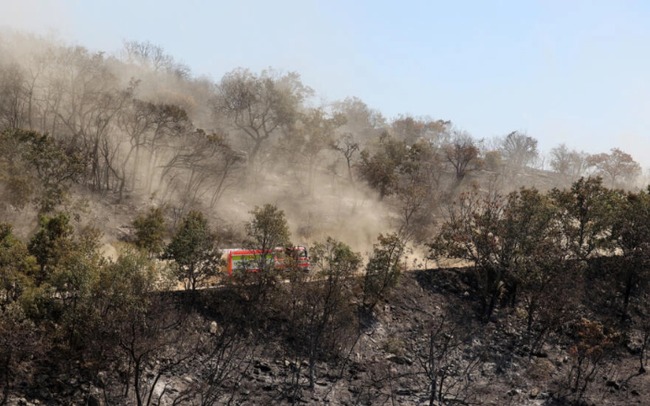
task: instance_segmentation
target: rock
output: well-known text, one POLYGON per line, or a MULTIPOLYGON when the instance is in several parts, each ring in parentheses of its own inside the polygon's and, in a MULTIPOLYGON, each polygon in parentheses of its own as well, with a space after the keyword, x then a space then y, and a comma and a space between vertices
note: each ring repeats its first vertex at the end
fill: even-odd
POLYGON ((255 369, 257 369, 262 373, 267 373, 271 372, 272 368, 267 364, 263 362, 259 361, 258 360, 255 364, 255 369))
POLYGON ((398 390, 397 388, 396 394, 402 396, 410 396, 414 394, 413 390, 412 390, 408 388, 399 388, 398 390))
POLYGON ((512 389, 506 393, 508 394, 506 395, 511 396, 515 396, 520 394, 521 392, 521 390, 519 389, 512 389))
POLYGON ((540 389, 536 387, 532 389, 531 389, 529 393, 529 397, 532 399, 536 398, 538 397, 540 393, 540 389))
POLYGON ((90 394, 87 400, 87 406, 104 406, 103 399, 97 395, 93 394, 90 394))
POLYGON ((391 355, 386 358, 387 360, 400 365, 412 365, 413 361, 409 358, 405 356, 391 355))
POLYGON ((483 376, 488 377, 494 376, 496 373, 497 367, 495 363, 491 363, 488 362, 484 363, 480 366, 480 371, 483 376))
POLYGON ((99 387, 104 388, 105 388, 107 382, 107 378, 106 373, 107 372, 101 371, 97 373, 97 383, 99 387))
POLYGON ((638 333, 632 333, 630 338, 626 343, 626 347, 629 353, 633 355, 637 355, 641 352, 643 348, 644 340, 638 333))

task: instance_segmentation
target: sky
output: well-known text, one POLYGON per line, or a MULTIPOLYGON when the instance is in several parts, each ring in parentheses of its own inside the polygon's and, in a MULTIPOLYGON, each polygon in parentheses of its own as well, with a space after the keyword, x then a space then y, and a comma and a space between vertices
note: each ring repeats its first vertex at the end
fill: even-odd
POLYGON ((283 72, 296 71, 325 103, 356 96, 390 120, 402 114, 449 120, 478 139, 505 135, 517 129, 537 139, 542 152, 563 143, 571 148, 591 153, 606 152, 616 147, 629 153, 646 168, 650 166, 650 2, 642 0, 549 0, 475 1, 301 0, 175 0, 0 0, 0 27, 48 35, 98 51, 118 52, 125 40, 148 41, 163 48, 178 61, 190 67, 192 74, 218 80, 226 73, 240 66, 257 72, 270 67, 283 72))

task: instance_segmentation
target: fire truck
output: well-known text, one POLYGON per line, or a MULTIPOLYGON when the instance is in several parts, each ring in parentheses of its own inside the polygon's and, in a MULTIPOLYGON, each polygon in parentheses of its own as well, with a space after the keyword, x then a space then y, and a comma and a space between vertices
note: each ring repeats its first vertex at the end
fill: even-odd
POLYGON ((233 271, 241 270, 242 271, 257 272, 266 267, 272 267, 276 269, 284 269, 289 263, 293 264, 299 269, 308 271, 310 266, 308 254, 306 247, 302 246, 294 246, 292 247, 279 247, 269 250, 250 249, 234 248, 222 250, 222 256, 228 275, 232 275, 233 271))

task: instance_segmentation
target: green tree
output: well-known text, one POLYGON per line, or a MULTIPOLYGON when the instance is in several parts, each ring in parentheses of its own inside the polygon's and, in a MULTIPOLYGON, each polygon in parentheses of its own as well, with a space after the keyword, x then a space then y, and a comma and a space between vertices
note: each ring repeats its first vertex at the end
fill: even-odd
POLYGON ((4 223, 0 223, 0 308, 13 302, 17 301, 25 290, 30 288, 34 283, 33 279, 38 268, 35 258, 29 252, 25 244, 14 236, 12 232, 12 226, 4 223))
POLYGON ((97 305, 101 313, 107 312, 111 306, 119 308, 144 306, 149 299, 149 294, 155 290, 157 276, 157 272, 152 261, 141 252, 130 249, 120 252, 118 257, 114 262, 110 262, 101 268, 98 280, 95 286, 97 299, 97 305))
POLYGON ((271 204, 266 204, 261 207, 257 206, 250 213, 253 217, 245 226, 246 232, 245 247, 251 250, 255 250, 257 253, 252 261, 257 261, 254 267, 257 271, 253 272, 243 269, 235 269, 233 281, 237 282, 240 294, 252 306, 262 306, 269 297, 277 284, 279 269, 276 268, 275 257, 284 254, 280 250, 291 247, 290 234, 284 211, 271 204))
POLYGON ((70 223, 69 216, 65 213, 59 213, 53 216, 41 216, 39 220, 39 229, 36 233, 30 240, 28 247, 31 254, 35 257, 40 269, 35 279, 36 283, 40 284, 46 281, 48 275, 59 260, 62 253, 59 248, 71 240, 73 233, 73 229, 70 223))
POLYGON ((440 178, 443 171, 442 155, 428 141, 421 139, 411 146, 384 133, 380 139, 380 143, 375 153, 371 153, 369 149, 362 151, 358 170, 361 177, 373 188, 379 192, 380 199, 387 201, 395 206, 400 215, 398 228, 400 236, 406 239, 415 237, 419 239, 426 234, 432 222, 437 202, 440 196, 440 178))
POLYGON ((513 305, 516 301, 516 294, 519 286, 526 288, 527 309, 530 323, 538 305, 538 292, 547 285, 553 261, 545 255, 549 252, 556 253, 561 236, 556 227, 556 211, 551 200, 534 189, 522 189, 504 198, 498 195, 485 197, 476 192, 464 194, 450 211, 448 220, 441 226, 441 231, 430 246, 432 257, 458 258, 469 261, 476 271, 482 308, 482 319, 488 320, 496 307, 498 298, 506 291, 513 305))
POLYGON ((500 228, 505 204, 503 197, 498 195, 483 196, 475 190, 461 194, 449 210, 447 218, 440 228, 439 233, 429 245, 431 259, 449 258, 462 259, 470 262, 474 267, 478 283, 479 290, 478 295, 481 301, 481 317, 485 320, 489 319, 496 305, 500 287, 506 277, 505 273, 507 269, 503 265, 499 254, 505 253, 500 248, 503 242, 500 238, 501 232, 500 228))
POLYGON ((164 247, 165 227, 164 210, 160 207, 151 207, 146 214, 140 214, 133 222, 133 226, 135 230, 135 245, 149 254, 150 257, 154 257, 160 254, 164 247))
POLYGON ((80 180, 85 168, 85 160, 75 148, 66 148, 50 136, 31 131, 17 130, 0 131, 0 190, 4 189, 9 203, 20 208, 34 199, 42 213, 52 210, 65 199, 70 185, 80 180))
POLYGON ((216 275, 220 257, 217 245, 217 236, 211 230, 203 213, 196 211, 190 211, 183 219, 180 226, 172 238, 170 244, 166 247, 164 257, 173 260, 177 267, 178 279, 185 282, 185 288, 193 291, 209 277, 216 275))
POLYGON ((379 150, 373 155, 368 149, 361 151, 361 161, 359 164, 359 172, 361 177, 372 187, 378 191, 381 199, 386 197, 395 193, 399 184, 399 171, 402 164, 406 161, 408 154, 408 149, 406 144, 402 141, 394 139, 388 135, 381 136, 379 150))
POLYGON ((86 159, 80 150, 74 147, 66 147, 63 143, 55 141, 52 137, 32 132, 23 132, 18 134, 21 140, 27 146, 23 158, 33 169, 33 174, 39 181, 39 185, 42 191, 38 201, 42 211, 47 212, 52 210, 64 200, 71 185, 80 181, 86 168, 86 159))
POLYGON ((396 234, 380 235, 378 237, 378 243, 373 246, 373 251, 369 260, 366 266, 366 271, 364 279, 363 305, 367 310, 371 311, 381 299, 386 297, 390 290, 397 285, 400 275, 404 269, 404 265, 402 262, 405 248, 402 240, 396 234))
POLYGON ((52 217, 42 216, 40 228, 30 241, 28 247, 29 251, 35 258, 38 268, 34 279, 36 288, 29 291, 23 301, 31 318, 46 318, 59 324, 59 331, 70 346, 81 345, 86 324, 90 316, 90 297, 100 269, 104 263, 104 259, 99 250, 101 234, 96 228, 85 227, 75 233, 66 213, 60 213, 52 217))
POLYGON ((5 306, 0 306, 0 405, 6 405, 9 399, 9 395, 13 392, 17 378, 24 378, 24 370, 30 370, 39 360, 48 356, 48 340, 43 338, 42 327, 36 324, 28 318, 20 304, 16 302, 5 306))
MULTIPOLYGON (((521 189, 508 196, 502 226, 503 233, 497 236, 504 243, 497 248, 502 250, 503 255, 497 254, 507 267, 504 280, 507 291, 501 295, 509 297, 512 306, 522 303, 526 321, 526 337, 530 354, 534 354, 540 349, 549 333, 559 325, 564 313, 564 308, 571 300, 558 301, 559 297, 566 295, 569 284, 566 275, 570 266, 565 259, 567 255, 563 250, 561 229, 558 222, 558 210, 547 194, 543 194, 535 189, 521 189)), ((573 273, 572 281, 579 281, 579 273, 573 273)))
POLYGON ((642 285, 647 284, 648 268, 650 264, 650 189, 636 193, 631 192, 627 193, 616 211, 612 227, 611 237, 622 254, 618 263, 618 273, 623 303, 621 316, 624 321, 628 316, 628 308, 632 297, 641 290, 642 285))
POLYGON ((55 244, 55 262, 51 263, 47 278, 47 283, 53 290, 54 295, 48 299, 51 308, 60 313, 61 332, 69 347, 73 351, 86 345, 87 341, 92 339, 89 328, 93 313, 92 298, 92 291, 104 262, 104 258, 99 251, 101 233, 96 229, 89 227, 85 227, 67 239, 58 239, 55 244))
MULTIPOLYGON (((257 207, 249 213, 254 217, 245 226, 247 235, 246 246, 252 249, 260 250, 264 252, 270 251, 277 247, 285 247, 290 246, 290 232, 284 211, 279 209, 276 205, 266 204, 261 207, 257 207)), ((273 266, 273 262, 266 256, 261 256, 259 269, 268 271, 273 266)))
POLYGON ((610 190, 603 186, 601 178, 582 178, 572 184, 571 189, 565 190, 552 189, 550 195, 559 211, 559 223, 562 228, 563 237, 562 241, 565 245, 565 249, 571 258, 583 261, 600 250, 606 251, 611 248, 611 241, 610 236, 614 213, 621 196, 618 192, 610 190))

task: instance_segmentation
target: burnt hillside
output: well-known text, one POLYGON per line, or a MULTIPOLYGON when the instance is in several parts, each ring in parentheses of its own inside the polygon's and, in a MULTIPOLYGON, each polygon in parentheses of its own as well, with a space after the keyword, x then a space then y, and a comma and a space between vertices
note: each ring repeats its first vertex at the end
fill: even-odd
MULTIPOLYGON (((290 311, 291 305, 284 300, 267 302, 264 311, 256 311, 244 292, 236 288, 163 294, 150 321, 160 326, 132 337, 132 348, 125 342, 121 345, 145 356, 141 366, 143 398, 155 404, 321 404, 344 405, 369 404, 411 404, 542 405, 583 404, 612 405, 646 404, 650 399, 648 375, 641 369, 648 334, 641 329, 642 321, 634 315, 624 326, 617 322, 606 287, 598 282, 608 261, 594 263, 584 275, 584 284, 572 286, 572 297, 563 303, 564 320, 547 328, 542 339, 537 328, 529 334, 522 308, 503 305, 487 323, 476 320, 480 310, 471 269, 413 271, 405 273, 389 297, 379 302, 372 312, 355 313, 360 317, 330 339, 333 345, 319 354, 314 364, 315 383, 311 389, 304 325, 290 311), (573 383, 578 370, 585 374, 576 390, 573 383)), ((125 379, 130 364, 96 364, 89 355, 77 358, 54 347, 45 355, 26 357, 12 372, 8 404, 135 404, 134 390, 125 379)), ((105 338, 98 330, 92 332, 96 339, 105 338)))

